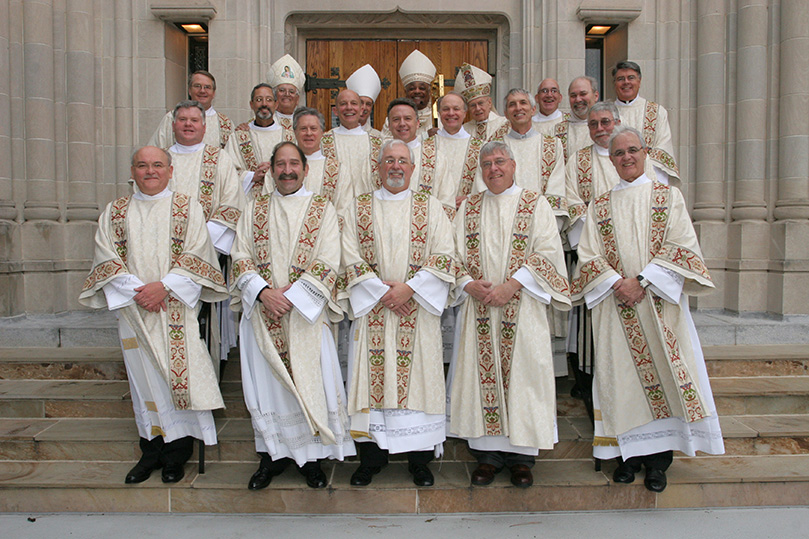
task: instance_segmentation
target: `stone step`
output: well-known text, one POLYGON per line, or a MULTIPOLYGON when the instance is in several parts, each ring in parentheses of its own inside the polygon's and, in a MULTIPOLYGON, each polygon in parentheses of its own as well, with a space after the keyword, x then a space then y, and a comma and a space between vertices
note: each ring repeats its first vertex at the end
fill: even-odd
POLYGON ((805 344, 782 344, 780 345, 747 345, 725 346, 707 346, 703 349, 709 376, 713 378, 719 376, 770 376, 793 375, 809 375, 809 347, 805 344))
POLYGON ((711 379, 711 383, 718 413, 723 416, 736 415, 802 414, 809 410, 809 376, 771 376, 743 377, 715 377, 711 379))
POLYGON ((535 485, 525 490, 510 486, 507 473, 500 473, 490 487, 470 487, 469 478, 474 465, 469 462, 443 462, 430 465, 436 476, 436 487, 418 488, 413 485, 404 463, 395 462, 386 467, 368 487, 352 487, 347 483, 356 465, 330 462, 323 466, 330 483, 327 489, 315 490, 306 487, 301 476, 292 467, 274 479, 269 488, 256 492, 247 491, 246 483, 255 469, 255 463, 210 462, 201 476, 192 462, 186 466, 186 478, 174 485, 163 484, 158 473, 140 485, 125 485, 122 479, 134 462, 36 461, 0 462, 0 512, 55 512, 256 513, 334 514, 339 513, 398 514, 416 513, 573 511, 653 508, 804 505, 809 488, 809 455, 677 458, 668 473, 668 488, 658 495, 645 489, 640 478, 631 485, 615 485, 610 479, 615 463, 605 463, 602 471, 595 472, 590 459, 539 460, 534 469, 535 485))

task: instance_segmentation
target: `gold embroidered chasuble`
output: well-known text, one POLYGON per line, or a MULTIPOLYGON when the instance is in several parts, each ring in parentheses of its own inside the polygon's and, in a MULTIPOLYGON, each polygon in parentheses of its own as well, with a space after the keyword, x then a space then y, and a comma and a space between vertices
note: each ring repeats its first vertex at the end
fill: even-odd
POLYGON ((615 102, 620 114, 623 125, 632 127, 641 132, 649 149, 649 157, 656 166, 670 176, 680 179, 679 170, 674 157, 674 150, 667 110, 658 104, 638 96, 632 103, 628 105, 619 101, 615 102))
MULTIPOLYGON (((547 307, 522 289, 503 308, 488 307, 469 295, 462 305, 459 318, 462 322, 451 389, 450 434, 466 438, 496 435, 507 435, 512 445, 544 449, 552 449, 555 435, 554 421, 556 413, 554 369, 547 307)), ((517 188, 496 196, 481 192, 464 201, 455 220, 455 240, 459 264, 458 287, 471 280, 484 279, 497 286, 509 279, 521 268, 526 268, 539 287, 551 297, 551 306, 563 310, 570 310, 569 288, 562 247, 553 213, 545 198, 532 191, 517 188)))
MULTIPOLYGON (((533 119, 532 124, 534 129, 542 135, 555 136, 557 135, 557 125, 568 120, 570 116, 570 113, 561 113, 558 117, 551 120, 536 121, 536 119, 533 119)), ((535 114, 534 118, 536 118, 535 114)))
MULTIPOLYGON (((226 146, 226 150, 233 161, 240 179, 240 185, 242 185, 245 172, 255 172, 258 168, 259 164, 270 160, 274 147, 282 141, 283 129, 268 130, 255 127, 252 123, 242 123, 235 129, 226 146)), ((263 185, 253 184, 248 196, 252 199, 262 194, 263 185)), ((265 177, 265 183, 272 182, 269 172, 265 177)))
POLYGON ((284 141, 292 142, 296 142, 295 134, 293 128, 293 118, 283 116, 276 112, 275 117, 279 123, 282 128, 282 137, 284 141))
POLYGON ((318 432, 324 444, 333 444, 348 428, 347 416, 341 423, 347 427, 337 435, 330 429, 324 382, 321 368, 322 325, 342 320, 342 311, 332 298, 340 262, 340 241, 336 210, 320 195, 283 196, 264 195, 249 203, 237 230, 237 240, 231 255, 233 260, 232 309, 241 309, 241 294, 235 287, 242 275, 259 274, 272 288, 280 288, 300 280, 326 297, 328 302, 316 321, 311 324, 294 308, 277 322, 271 319, 258 299, 250 320, 259 347, 276 377, 295 398, 304 412, 312 433, 318 432))
POLYGON ((555 124, 553 135, 559 139, 563 147, 565 162, 568 162, 573 154, 580 149, 589 145, 592 141, 586 121, 580 121, 569 113, 564 113, 562 121, 555 124))
POLYGON ((335 156, 340 165, 342 177, 350 179, 352 190, 352 198, 364 193, 370 192, 378 188, 378 164, 377 160, 382 143, 381 134, 375 130, 358 134, 343 134, 336 128, 325 133, 321 142, 321 150, 326 157, 335 156))
MULTIPOLYGON (((206 116, 206 130, 202 142, 220 148, 225 148, 234 128, 232 121, 222 113, 216 112, 214 116, 206 116)), ((155 132, 146 144, 160 148, 167 148, 171 146, 176 142, 172 126, 173 120, 173 109, 164 116, 155 132)))
MULTIPOLYGON (((685 315, 680 304, 668 303, 648 289, 645 298, 635 307, 623 306, 612 293, 592 309, 595 347, 595 368, 605 436, 613 437, 657 419, 679 417, 688 422, 698 421, 710 415, 703 401, 696 368, 696 361, 685 315)), ((612 276, 636 277, 648 264, 653 263, 684 278, 683 295, 697 295, 710 292, 714 287, 708 272, 682 195, 678 189, 650 181, 643 184, 611 191, 595 199, 588 209, 584 231, 578 248, 579 259, 573 282, 574 299, 580 301, 585 294, 612 276)))
POLYGON ((309 170, 304 182, 306 189, 323 197, 334 205, 339 219, 350 206, 354 198, 350 178, 341 173, 341 167, 335 155, 318 159, 307 159, 309 170))
POLYGON ((421 151, 421 168, 417 190, 434 196, 440 200, 451 220, 455 217, 455 197, 470 194, 477 172, 479 153, 485 139, 473 136, 461 139, 442 136, 438 134, 423 141, 421 151))
MULTIPOLYGON (((404 409, 432 414, 444 414, 446 406, 442 354, 442 337, 439 316, 433 315, 412 298, 408 302, 409 314, 401 318, 378 302, 369 313, 355 320, 353 371, 349 381, 348 410, 351 416, 373 409, 404 409)), ((352 211, 346 217, 342 234, 344 275, 343 286, 338 296, 353 319, 348 300, 351 288, 368 279, 378 277, 384 281, 406 282, 422 269, 444 282, 454 284, 453 243, 451 225, 440 203, 436 198, 419 193, 413 193, 401 200, 380 200, 372 192, 356 198, 352 211)))
POLYGON ((482 137, 487 140, 494 136, 496 132, 504 126, 509 125, 508 120, 504 117, 497 114, 494 111, 490 111, 487 122, 479 123, 474 120, 465 123, 463 127, 470 135, 475 136, 482 137))
POLYGON ((245 196, 238 178, 233 161, 228 152, 205 144, 201 149, 191 153, 178 152, 170 149, 174 173, 168 185, 171 190, 186 194, 197 199, 203 209, 206 221, 215 221, 234 231, 242 209, 246 204, 245 196))
MULTIPOLYGON (((118 276, 133 275, 146 284, 160 280, 169 273, 185 276, 202 286, 200 301, 218 301, 227 298, 224 280, 219 268, 216 253, 210 241, 202 212, 198 204, 186 195, 175 193, 171 196, 153 200, 139 200, 129 196, 111 202, 99 218, 93 266, 79 297, 79 302, 87 307, 102 308, 107 306, 103 287, 118 276)), ((224 407, 210 355, 200 335, 196 310, 188 307, 171 293, 166 300, 167 310, 155 313, 144 310, 134 303, 118 309, 118 313, 136 334, 137 346, 168 383, 176 410, 210 410, 224 407)))

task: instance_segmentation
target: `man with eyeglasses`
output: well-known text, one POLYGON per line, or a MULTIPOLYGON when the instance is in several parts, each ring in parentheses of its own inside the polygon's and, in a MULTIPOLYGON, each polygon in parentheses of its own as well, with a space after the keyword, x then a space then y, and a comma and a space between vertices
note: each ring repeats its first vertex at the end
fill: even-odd
POLYGON ((297 61, 287 53, 271 66, 268 76, 268 82, 273 87, 276 104, 275 115, 276 119, 283 129, 282 139, 286 141, 295 142, 293 127, 293 115, 299 103, 300 95, 304 91, 305 73, 297 61))
POLYGON ((533 484, 532 467, 540 449, 550 450, 557 441, 554 367, 547 305, 566 311, 570 308, 569 288, 561 241, 556 229, 554 213, 544 197, 515 183, 519 165, 507 145, 500 142, 489 142, 480 151, 480 166, 487 190, 471 196, 462 203, 454 222, 456 253, 459 269, 456 282, 456 293, 460 309, 449 377, 448 433, 466 439, 478 465, 471 475, 471 484, 480 486, 492 483, 496 474, 504 468, 510 471, 512 484, 525 489, 533 484))
MULTIPOLYGON (((240 179, 242 188, 249 199, 258 197, 262 192, 270 165, 269 158, 275 146, 282 140, 283 128, 274 118, 276 103, 272 87, 266 83, 259 83, 252 90, 249 104, 254 114, 254 120, 239 124, 230 138, 226 149, 234 162, 240 179)), ((269 186, 271 192, 274 186, 269 186)))
POLYGON ((556 125, 565 120, 569 119, 570 114, 559 111, 558 108, 562 100, 562 95, 559 89, 558 81, 548 78, 540 82, 535 98, 538 106, 537 112, 533 118, 534 127, 540 134, 554 136, 555 134, 556 125))
POLYGON ((610 158, 621 180, 609 192, 594 198, 587 210, 584 230, 578 248, 579 259, 572 283, 574 301, 585 302, 592 311, 595 354, 593 397, 595 421, 594 456, 599 459, 617 458, 619 464, 613 475, 613 482, 630 483, 644 466, 646 489, 661 493, 667 486, 666 471, 672 461, 674 449, 691 456, 697 451, 722 455, 724 446, 701 348, 689 310, 688 296, 710 293, 714 289, 681 190, 658 182, 645 173, 648 149, 638 130, 622 126, 615 128, 609 142, 610 158))
POLYGON ((679 180, 679 171, 674 155, 673 144, 667 111, 664 107, 655 102, 649 101, 638 95, 641 83, 641 68, 637 63, 629 61, 622 61, 617 63, 612 72, 616 97, 615 103, 620 111, 624 125, 635 128, 643 134, 645 144, 649 149, 649 158, 652 162, 657 180, 666 183, 666 177, 679 180))
MULTIPOLYGON (((189 99, 200 103, 205 113, 207 125, 203 142, 212 146, 224 148, 233 130, 233 124, 225 115, 216 111, 212 104, 216 91, 216 82, 214 76, 208 71, 200 70, 193 72, 189 79, 188 88, 189 99)), ((166 149, 175 143, 173 128, 173 112, 169 111, 162 119, 157 129, 147 144, 166 149)))
POLYGON ((478 67, 465 63, 460 68, 457 75, 454 89, 466 99, 472 119, 463 125, 464 129, 476 140, 473 144, 479 148, 500 129, 507 129, 508 120, 497 113, 493 106, 492 95, 492 76, 478 67))
POLYGON ((337 297, 352 321, 351 333, 354 337, 349 343, 348 412, 351 418, 351 430, 358 448, 361 463, 349 482, 355 486, 368 485, 387 463, 389 454, 407 453, 408 468, 417 487, 433 486, 434 478, 427 464, 435 457, 441 455, 445 438, 445 397, 440 319, 455 279, 454 247, 451 224, 439 201, 433 197, 409 189, 414 168, 412 152, 404 142, 395 139, 385 143, 379 157, 381 188, 359 196, 346 216, 342 235, 344 280, 337 297))

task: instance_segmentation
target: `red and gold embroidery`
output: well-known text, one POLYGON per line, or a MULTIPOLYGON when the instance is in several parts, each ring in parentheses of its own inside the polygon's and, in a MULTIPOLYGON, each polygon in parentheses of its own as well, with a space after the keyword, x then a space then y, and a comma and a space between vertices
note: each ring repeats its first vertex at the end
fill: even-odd
POLYGON ((217 113, 219 123, 220 135, 220 147, 224 149, 233 130, 233 125, 230 119, 228 119, 225 115, 221 113, 217 113))
POLYGON ((426 139, 422 144, 420 177, 419 192, 431 194, 433 188, 433 184, 436 164, 436 137, 435 135, 426 139))
POLYGON ((283 117, 279 117, 279 123, 283 129, 283 133, 282 135, 283 141, 290 142, 296 142, 296 138, 294 133, 292 120, 288 118, 283 117))
POLYGON ((644 113, 643 132, 644 140, 648 148, 654 148, 654 143, 657 124, 659 112, 658 113, 659 105, 656 103, 651 101, 647 101, 644 113))
POLYGON ((568 146, 567 148, 570 113, 564 113, 562 121, 561 121, 555 125, 555 129, 554 136, 559 139, 562 145, 563 149, 563 155, 566 162, 568 158, 568 146))
POLYGON ((213 212, 212 201, 218 161, 221 149, 210 145, 205 145, 203 152, 199 193, 199 202, 203 209, 206 221, 210 220, 213 212))

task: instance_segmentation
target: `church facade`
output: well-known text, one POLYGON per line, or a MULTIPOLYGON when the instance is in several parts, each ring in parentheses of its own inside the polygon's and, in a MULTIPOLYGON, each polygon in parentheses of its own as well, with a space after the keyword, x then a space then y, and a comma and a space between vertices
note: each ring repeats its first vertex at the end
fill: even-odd
POLYGON ((809 315, 809 1, 795 0, 504 0, 495 4, 485 0, 412 1, 405 3, 365 0, 346 3, 305 0, 0 0, 0 316, 80 310, 77 299, 92 260, 96 220, 107 202, 130 192, 128 181, 131 152, 148 140, 165 112, 184 96, 189 66, 201 60, 218 79, 214 107, 237 123, 250 119, 249 92, 256 83, 266 80, 269 66, 287 52, 297 59, 312 79, 305 100, 328 103, 352 68, 369 62, 383 75, 383 86, 401 94, 394 51, 418 48, 427 52, 449 81, 459 60, 479 65, 493 75, 497 108, 510 87, 523 87, 534 93, 542 78, 556 78, 564 93, 570 80, 587 72, 602 81, 601 99, 613 98, 610 69, 618 60, 631 59, 642 67, 641 95, 667 107, 685 194, 717 292, 694 302, 698 309, 809 315), (198 24, 203 34, 183 30, 183 24, 198 24), (600 36, 592 29, 607 28, 600 36))

